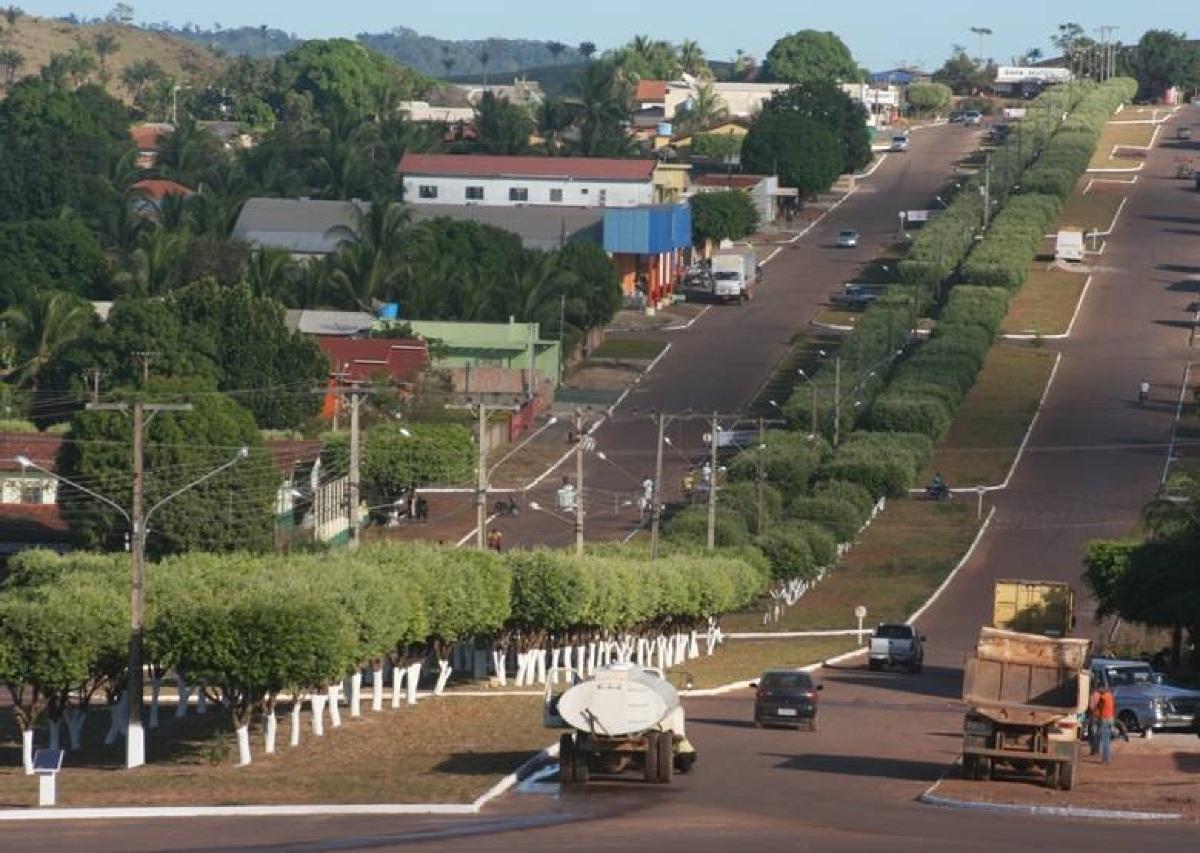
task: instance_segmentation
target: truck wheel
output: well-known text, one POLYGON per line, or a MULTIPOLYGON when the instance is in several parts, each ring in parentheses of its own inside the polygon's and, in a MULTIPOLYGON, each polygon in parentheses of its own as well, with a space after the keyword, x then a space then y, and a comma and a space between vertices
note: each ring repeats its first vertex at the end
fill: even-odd
POLYGON ((643 754, 643 762, 644 780, 648 783, 656 783, 658 774, 658 732, 650 732, 645 737, 645 744, 643 754))
POLYGON ((575 783, 574 771, 575 767, 575 748, 573 736, 567 732, 560 736, 559 747, 559 770, 560 784, 565 786, 575 783))
POLYGON ((1060 773, 1062 765, 1058 762, 1052 762, 1046 765, 1046 787, 1056 790, 1060 785, 1060 773))
POLYGON ((572 773, 574 783, 578 785, 587 785, 590 776, 589 757, 588 753, 582 750, 575 749, 573 759, 573 769, 572 773))
POLYGON ((658 737, 657 762, 657 777, 656 782, 660 784, 670 784, 673 770, 673 755, 674 745, 672 732, 668 731, 659 733, 658 737))
POLYGON ((1123 725, 1128 734, 1139 733, 1141 731, 1136 714, 1131 711, 1126 710, 1121 712, 1118 716, 1118 722, 1123 725))
POLYGON ((877 671, 881 669, 881 665, 879 661, 873 659, 868 661, 868 667, 870 671, 877 671))
POLYGON ((979 781, 990 781, 993 774, 993 762, 990 758, 979 756, 975 775, 975 779, 979 781))
POLYGON ((1058 786, 1061 790, 1070 791, 1075 787, 1077 771, 1077 761, 1063 762, 1059 767, 1058 778, 1058 786))
POLYGON ((978 757, 974 755, 964 755, 962 761, 961 770, 962 768, 962 776, 967 779, 973 779, 977 778, 978 766, 978 757))

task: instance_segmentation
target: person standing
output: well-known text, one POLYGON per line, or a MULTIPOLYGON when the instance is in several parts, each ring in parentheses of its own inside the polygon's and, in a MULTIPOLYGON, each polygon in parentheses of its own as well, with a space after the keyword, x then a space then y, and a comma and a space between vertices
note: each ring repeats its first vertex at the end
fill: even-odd
POLYGON ((1096 715, 1098 726, 1098 741, 1102 764, 1111 763, 1112 740, 1116 714, 1115 698, 1110 688, 1106 686, 1101 686, 1096 701, 1096 715))
POLYGON ((1090 749, 1090 755, 1095 756, 1099 749, 1099 726, 1098 709, 1100 688, 1094 681, 1090 692, 1086 719, 1087 729, 1087 737, 1090 749))

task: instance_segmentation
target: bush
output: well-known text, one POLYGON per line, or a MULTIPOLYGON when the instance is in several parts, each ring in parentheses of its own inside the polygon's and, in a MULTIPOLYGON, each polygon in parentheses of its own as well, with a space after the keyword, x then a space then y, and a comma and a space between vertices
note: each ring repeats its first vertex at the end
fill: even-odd
POLYGON ((806 521, 798 521, 787 524, 787 529, 794 531, 796 535, 803 535, 812 554, 814 565, 818 568, 825 568, 833 566, 838 559, 836 539, 831 531, 817 523, 806 521))
MULTIPOLYGON (((748 530, 756 530, 758 518, 758 488, 757 483, 742 481, 731 483, 718 489, 717 495, 718 511, 725 510, 740 517, 748 530)), ((777 488, 768 483, 764 483, 762 489, 764 522, 768 524, 781 515, 784 503, 783 496, 777 488)))
POLYGON ((906 96, 909 104, 916 113, 926 115, 941 112, 947 109, 951 102, 953 94, 948 86, 938 83, 913 83, 907 87, 906 96))
POLYGON ((773 578, 780 580, 788 580, 798 578, 810 579, 815 577, 817 568, 806 531, 796 529, 793 525, 775 526, 758 539, 758 545, 770 562, 773 578))
MULTIPOLYGON (((693 543, 704 544, 707 539, 708 511, 706 507, 692 506, 679 511, 670 516, 663 524, 663 537, 673 542, 683 544, 693 543)), ((715 528, 715 543, 718 548, 737 548, 750 544, 751 540, 750 530, 743 515, 723 508, 718 508, 716 513, 715 528)))
POLYGON ((764 443, 766 447, 761 450, 756 446, 738 453, 729 465, 729 478, 736 482, 755 481, 760 464, 768 482, 778 489, 786 500, 806 491, 813 472, 830 451, 825 441, 810 439, 803 433, 774 430, 767 432, 764 443))
POLYGON ((868 421, 870 428, 883 431, 918 432, 936 440, 944 434, 952 422, 953 414, 944 401, 936 398, 890 392, 878 397, 869 414, 868 421))
POLYGON ((837 497, 814 497, 798 497, 788 506, 788 514, 792 519, 815 522, 826 528, 841 542, 848 542, 854 539, 862 525, 857 509, 851 504, 837 497))
POLYGON ((827 479, 816 483, 813 490, 813 497, 831 497, 845 502, 855 507, 860 516, 860 520, 863 524, 869 519, 876 503, 876 498, 868 489, 860 484, 846 480, 827 479))
POLYGON ((984 329, 990 339, 994 339, 1008 310, 1009 294, 1004 288, 960 285, 954 288, 941 316, 941 323, 945 325, 976 325, 984 329))

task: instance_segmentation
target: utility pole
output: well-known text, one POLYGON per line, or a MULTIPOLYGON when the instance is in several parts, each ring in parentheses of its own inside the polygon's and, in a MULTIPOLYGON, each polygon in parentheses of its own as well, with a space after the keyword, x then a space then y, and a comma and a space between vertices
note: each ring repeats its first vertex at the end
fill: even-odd
POLYGON ((145 737, 142 722, 144 652, 144 577, 146 530, 144 506, 144 430, 150 419, 162 411, 186 412, 193 410, 191 404, 149 404, 139 400, 131 403, 97 404, 87 407, 93 410, 128 411, 132 412, 133 442, 133 474, 131 511, 129 516, 131 528, 131 616, 128 661, 128 682, 126 690, 128 713, 126 744, 126 766, 131 769, 145 764, 145 737))
POLYGON ((711 424, 710 459, 711 470, 708 487, 708 502, 707 549, 712 551, 715 547, 716 505, 717 479, 717 454, 719 442, 718 437, 719 426, 717 412, 714 411, 711 424))
POLYGON ((841 403, 841 358, 839 356, 835 358, 835 384, 833 422, 833 445, 835 448, 839 445, 840 435, 841 403))
POLYGON ((583 419, 581 410, 577 407, 574 414, 574 429, 576 437, 575 459, 576 473, 575 518, 575 549, 577 555, 582 555, 584 550, 584 522, 585 518, 584 507, 584 452, 587 440, 583 430, 583 419))
POLYGON ((651 523, 651 560, 656 559, 658 555, 660 520, 661 512, 661 484, 663 473, 663 451, 665 440, 666 415, 660 412, 657 417, 657 442, 655 475, 652 492, 651 523))
POLYGON ((144 386, 148 383, 149 375, 149 366, 156 354, 151 351, 137 351, 132 354, 141 363, 142 385, 144 386))
POLYGON ((348 485, 348 510, 349 532, 348 546, 352 551, 360 546, 359 510, 361 489, 361 445, 359 407, 365 398, 365 394, 356 391, 349 394, 350 408, 350 443, 348 485))
POLYGON ((983 223, 983 230, 986 231, 990 223, 991 191, 990 185, 991 171, 991 154, 986 154, 985 167, 985 172, 983 192, 984 198, 983 223))
POLYGON ((764 497, 765 475, 765 423, 763 417, 758 417, 758 436, 759 444, 757 457, 756 476, 756 534, 762 537, 764 530, 764 497))
POLYGON ((99 403, 100 387, 100 379, 104 372, 97 368, 90 368, 85 375, 85 380, 90 379, 88 383, 91 389, 91 402, 93 405, 99 403))
POLYGON ((487 507, 486 506, 488 487, 487 457, 488 451, 487 420, 487 407, 481 401, 478 406, 478 460, 476 494, 476 519, 477 523, 476 538, 476 546, 478 550, 486 550, 487 507))

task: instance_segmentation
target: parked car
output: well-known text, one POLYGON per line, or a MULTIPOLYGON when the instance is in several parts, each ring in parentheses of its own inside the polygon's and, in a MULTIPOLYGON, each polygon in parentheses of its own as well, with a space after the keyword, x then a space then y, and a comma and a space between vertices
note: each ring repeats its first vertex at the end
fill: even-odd
POLYGON ((969 126, 977 126, 981 124, 983 119, 982 113, 978 111, 968 111, 963 113, 962 124, 969 126))
POLYGON ((961 123, 964 119, 966 112, 961 110, 950 111, 948 118, 949 123, 961 123))
POLYGON ((1192 136, 1192 129, 1190 125, 1182 125, 1177 128, 1176 134, 1176 138, 1180 140, 1191 140, 1192 136))
POLYGON ((895 152, 904 152, 908 150, 909 144, 909 137, 907 133, 902 133, 891 136, 890 151, 895 152))
POLYGON ((910 673, 921 673, 923 666, 923 643, 926 637, 919 635, 911 625, 900 623, 879 623, 869 640, 869 669, 878 670, 888 666, 899 665, 906 667, 910 673))
POLYGON ((828 302, 833 306, 845 308, 864 308, 869 306, 879 299, 880 294, 856 284, 845 284, 843 289, 830 294, 828 302))
POLYGON ((1193 731, 1200 708, 1200 691, 1185 689, 1166 684, 1162 675, 1154 671, 1149 663, 1141 661, 1101 658, 1094 658, 1091 664, 1092 684, 1107 686, 1114 692, 1118 719, 1129 733, 1140 732, 1149 737, 1156 731, 1193 731))
POLYGON ((751 683, 750 687, 756 691, 754 709, 754 722, 756 726, 773 725, 803 727, 814 733, 817 729, 818 699, 824 685, 815 684, 810 673, 787 669, 772 669, 764 672, 757 683, 751 683))
POLYGON ((839 232, 836 243, 839 248, 854 248, 858 246, 859 238, 859 233, 855 230, 851 229, 847 229, 839 232))

